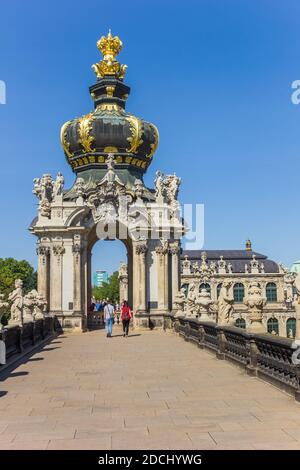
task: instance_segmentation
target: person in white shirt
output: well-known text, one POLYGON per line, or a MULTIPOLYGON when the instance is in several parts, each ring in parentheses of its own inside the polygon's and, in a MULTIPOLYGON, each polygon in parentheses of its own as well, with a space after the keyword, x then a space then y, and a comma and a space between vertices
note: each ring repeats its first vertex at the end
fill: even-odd
POLYGON ((104 319, 106 326, 106 335, 107 337, 111 337, 112 335, 112 333, 114 318, 115 309, 110 300, 108 300, 107 303, 104 308, 104 319))

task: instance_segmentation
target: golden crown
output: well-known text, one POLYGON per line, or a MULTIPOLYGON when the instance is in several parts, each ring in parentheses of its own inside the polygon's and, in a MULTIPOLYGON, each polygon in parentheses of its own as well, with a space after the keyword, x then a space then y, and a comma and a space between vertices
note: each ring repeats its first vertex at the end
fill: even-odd
POLYGON ((116 59, 116 57, 122 49, 123 45, 122 41, 120 40, 118 36, 113 37, 110 29, 107 37, 103 36, 98 40, 97 45, 99 50, 103 56, 103 60, 96 64, 92 66, 96 74, 99 79, 103 78, 106 75, 115 76, 120 79, 123 79, 126 71, 127 65, 121 65, 116 59))
POLYGON ((122 41, 120 40, 118 36, 113 37, 110 29, 107 37, 103 36, 98 40, 97 45, 97 46, 99 50, 102 54, 104 58, 109 55, 109 56, 113 56, 114 59, 118 54, 119 54, 122 49, 123 45, 122 41))

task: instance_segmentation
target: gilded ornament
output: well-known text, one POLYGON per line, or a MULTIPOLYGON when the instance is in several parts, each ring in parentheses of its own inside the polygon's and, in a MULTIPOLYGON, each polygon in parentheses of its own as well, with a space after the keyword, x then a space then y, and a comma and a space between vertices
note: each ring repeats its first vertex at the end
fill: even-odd
POLYGON ((116 77, 122 80, 124 78, 127 66, 128 65, 121 65, 116 59, 123 46, 122 42, 118 36, 113 37, 110 30, 107 37, 103 36, 101 38, 97 43, 97 47, 103 56, 103 60, 97 63, 92 66, 96 74, 98 79, 100 79, 107 75, 116 77))
POLYGON ((150 126, 153 130, 154 142, 150 144, 150 153, 145 156, 150 159, 152 157, 156 150, 158 146, 159 140, 159 133, 157 127, 153 124, 151 122, 150 126))
POLYGON ((107 86, 106 88, 106 92, 108 97, 113 97, 114 92, 115 90, 115 86, 107 86))
POLYGON ((78 143, 80 143, 86 152, 93 152, 96 150, 91 147, 91 145, 94 139, 95 138, 89 134, 92 129, 93 114, 91 113, 90 113, 78 119, 79 130, 78 128, 78 130, 80 138, 79 137, 78 143))
POLYGON ((70 158, 75 155, 69 150, 70 145, 68 141, 67 142, 67 137, 66 133, 67 129, 71 123, 73 121, 68 121, 62 126, 60 135, 61 139, 61 143, 64 151, 66 155, 70 158))
POLYGON ((130 130, 132 134, 131 136, 127 138, 128 142, 132 145, 131 146, 130 148, 125 150, 131 153, 136 153, 138 149, 138 147, 144 142, 141 138, 142 134, 142 124, 140 120, 134 116, 129 115, 126 119, 130 124, 130 130))

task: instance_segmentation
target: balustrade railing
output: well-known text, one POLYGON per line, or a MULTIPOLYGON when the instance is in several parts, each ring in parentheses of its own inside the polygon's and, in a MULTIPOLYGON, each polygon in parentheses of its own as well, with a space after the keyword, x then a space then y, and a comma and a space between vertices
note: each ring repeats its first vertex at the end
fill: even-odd
MULTIPOLYGON (((32 322, 24 323, 23 326, 16 326, 4 327, 0 332, 0 341, 3 341, 5 345, 6 357, 6 362, 14 356, 30 350, 35 345, 54 334, 56 330, 56 322, 54 317, 45 317, 44 319, 40 319, 32 322)), ((0 372, 1 370, 1 363, 0 365, 0 372)))
POLYGON ((197 344, 201 348, 206 348, 216 353, 217 358, 222 359, 226 359, 244 368, 247 374, 259 377, 277 386, 294 395, 296 400, 300 402, 300 364, 293 362, 292 356, 295 351, 292 347, 293 339, 275 337, 270 334, 257 334, 249 333, 245 330, 237 327, 225 326, 219 326, 212 322, 203 322, 193 319, 180 317, 173 320, 173 324, 175 331, 187 341, 191 341, 197 344))

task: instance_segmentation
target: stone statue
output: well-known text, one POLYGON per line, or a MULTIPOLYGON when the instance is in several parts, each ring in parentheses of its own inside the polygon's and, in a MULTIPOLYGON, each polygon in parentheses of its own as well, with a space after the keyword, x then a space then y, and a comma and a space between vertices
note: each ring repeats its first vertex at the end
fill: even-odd
POLYGON ((214 302, 211 298, 209 293, 207 289, 203 288, 198 295, 195 300, 196 312, 200 318, 201 321, 207 321, 212 319, 211 317, 214 312, 215 314, 215 310, 213 308, 214 302))
POLYGON ((245 298, 244 303, 249 309, 249 320, 250 322, 249 331, 256 333, 261 333, 266 332, 262 323, 263 317, 263 309, 266 303, 266 299, 262 295, 262 290, 257 281, 250 282, 246 299, 245 298))
POLYGON ((123 262, 121 262, 119 268, 119 277, 123 276, 127 276, 128 275, 128 271, 127 264, 123 262))
POLYGON ((36 302, 35 294, 34 291, 31 291, 25 295, 23 299, 23 319, 24 323, 33 321, 34 317, 33 315, 36 302))
POLYGON ((232 269, 232 264, 230 263, 227 264, 228 273, 231 274, 233 272, 232 269))
POLYGON ((252 259, 250 262, 250 270, 252 274, 258 274, 259 272, 259 263, 256 258, 256 256, 257 255, 253 254, 252 259))
POLYGON ((42 199, 40 203, 40 212, 41 216, 45 217, 50 218, 51 214, 51 206, 50 202, 46 199, 42 199))
POLYGON ((3 315, 7 310, 9 306, 8 302, 4 302, 4 294, 0 294, 0 331, 1 331, 3 327, 1 321, 3 315))
POLYGON ((248 264, 245 264, 245 273, 248 274, 249 272, 248 264))
POLYGON ((199 272, 199 266, 197 261, 196 260, 193 264, 192 262, 192 269, 194 274, 198 274, 199 272))
POLYGON ((64 186, 64 177, 60 171, 57 175, 56 180, 52 182, 53 186, 53 197, 54 197, 62 195, 63 190, 64 186))
POLYGON ((218 325, 229 325, 232 321, 231 317, 233 310, 233 305, 234 299, 230 292, 232 282, 225 281, 222 285, 219 296, 217 304, 218 309, 217 320, 218 325))
POLYGON ((212 261, 210 264, 210 269, 212 274, 216 274, 217 272, 217 267, 216 262, 212 261))
POLYGON ((44 296, 40 295, 36 290, 32 290, 31 292, 35 298, 35 304, 34 308, 33 315, 34 320, 43 319, 45 315, 45 313, 47 306, 47 302, 44 296))
POLYGON ((143 198, 142 197, 144 193, 144 189, 145 190, 143 182, 139 179, 138 178, 135 180, 134 187, 134 194, 137 199, 143 198))
POLYGON ((218 264, 218 273, 221 274, 226 274, 226 263, 223 258, 223 255, 220 255, 220 258, 217 264, 218 264))
POLYGON ((15 288, 9 295, 8 299, 11 303, 12 301, 11 308, 11 317, 9 321, 9 325, 22 325, 23 321, 23 282, 20 278, 15 281, 15 288))
POLYGON ((154 183, 156 191, 155 196, 157 197, 155 198, 163 197, 163 174, 159 171, 156 172, 156 177, 154 183))
POLYGON ((175 175, 170 175, 166 176, 164 183, 164 184, 166 188, 166 194, 168 201, 168 203, 171 203, 177 200, 178 193, 180 184, 181 184, 181 178, 177 177, 175 173, 173 174, 175 175))
POLYGON ((185 291, 185 287, 181 287, 180 291, 177 294, 174 299, 173 304, 175 310, 177 310, 175 317, 178 317, 184 315, 184 310, 186 299, 185 291))
POLYGON ((193 283, 192 282, 189 286, 186 302, 186 312, 187 310, 186 316, 189 317, 194 317, 195 315, 195 308, 196 290, 196 285, 193 283))

